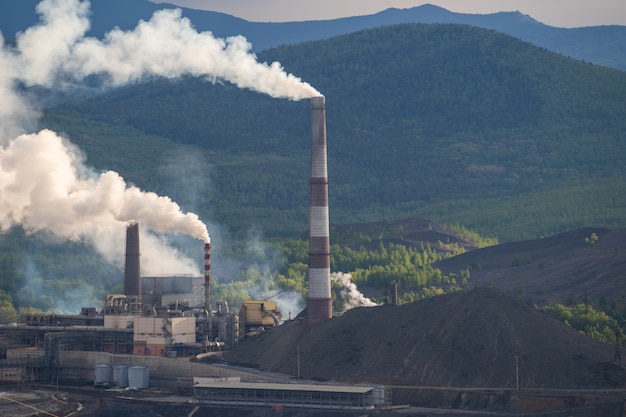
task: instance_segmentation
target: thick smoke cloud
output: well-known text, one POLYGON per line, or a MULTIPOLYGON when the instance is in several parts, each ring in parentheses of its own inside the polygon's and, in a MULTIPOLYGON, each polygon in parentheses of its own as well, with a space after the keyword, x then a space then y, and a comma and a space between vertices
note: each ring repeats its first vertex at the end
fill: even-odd
POLYGON ((24 70, 20 78, 27 83, 50 86, 68 77, 79 79, 98 74, 105 76, 110 84, 118 86, 141 80, 148 76, 177 77, 186 74, 211 79, 222 79, 241 87, 267 94, 273 97, 297 100, 311 97, 319 94, 313 87, 294 76, 285 72, 279 63, 266 64, 257 62, 255 55, 250 53, 251 45, 241 36, 220 39, 213 37, 210 32, 197 32, 187 18, 182 18, 180 8, 157 11, 149 21, 141 21, 133 32, 115 29, 105 35, 104 40, 82 37, 89 26, 86 3, 81 3, 77 0, 45 0, 37 7, 44 24, 29 29, 18 38, 19 66, 24 70))
MULTIPOLYGON (((88 240, 111 261, 120 261, 121 254, 125 225, 130 222, 139 220, 144 228, 160 233, 174 232, 186 234, 206 242, 209 238, 205 225, 192 213, 183 214, 178 205, 169 199, 128 185, 117 173, 110 171, 97 175, 88 171, 81 162, 81 157, 77 149, 50 130, 43 130, 38 133, 20 135, 0 151, 0 230, 5 231, 16 225, 20 225, 28 232, 45 231, 74 240, 88 240)), ((156 237, 145 235, 144 247, 154 246, 151 251, 144 252, 147 258, 155 258, 149 262, 145 260, 149 267, 163 270, 162 259, 169 259, 162 249, 159 258, 152 255, 160 246, 156 237)), ((191 264, 178 262, 180 267, 189 273, 191 264)))
POLYGON ((366 297, 359 291, 356 285, 351 281, 352 277, 350 273, 335 272, 330 275, 331 282, 340 288, 339 296, 343 307, 342 313, 350 309, 357 307, 369 307, 376 306, 378 305, 366 297))
POLYGON ((205 78, 211 81, 219 79, 275 97, 297 100, 320 94, 309 85, 286 73, 278 63, 268 64, 258 63, 244 38, 215 39, 209 32, 198 33, 179 10, 167 10, 156 12, 150 21, 139 23, 135 30, 126 32, 115 28, 101 40, 84 36, 89 27, 89 2, 76 0, 44 0, 37 7, 41 22, 18 35, 15 47, 6 46, 1 36, 0 65, 0 138, 3 145, 0 149, 0 230, 5 231, 17 224, 29 232, 46 231, 65 238, 90 242, 110 261, 123 262, 124 230, 129 221, 138 221, 141 225, 142 273, 152 275, 199 272, 196 265, 170 248, 164 238, 153 233, 184 233, 209 242, 208 230, 195 214, 182 212, 179 206, 168 198, 130 186, 116 172, 95 173, 84 165, 79 150, 66 139, 49 130, 29 131, 36 117, 37 103, 29 100, 23 93, 28 87, 39 86, 55 90, 75 88, 83 83, 86 77, 96 77, 105 85, 115 87, 153 77, 177 77, 187 74, 205 78))

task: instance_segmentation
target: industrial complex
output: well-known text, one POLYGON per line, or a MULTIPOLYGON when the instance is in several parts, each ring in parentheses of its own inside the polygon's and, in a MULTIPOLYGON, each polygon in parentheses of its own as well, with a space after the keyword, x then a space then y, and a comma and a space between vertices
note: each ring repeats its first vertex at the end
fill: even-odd
MULTIPOLYGON (((314 404, 319 408, 368 409, 384 401, 384 393, 373 387, 328 386, 316 384, 287 384, 268 381, 259 385, 259 378, 250 378, 246 373, 228 372, 228 379, 208 366, 200 367, 200 360, 221 351, 234 349, 240 341, 281 323, 282 315, 275 300, 247 300, 242 303, 237 314, 233 313, 225 300, 211 300, 211 242, 204 242, 204 276, 140 276, 140 258, 139 223, 133 222, 127 226, 124 294, 106 294, 100 311, 93 307, 85 307, 77 315, 29 315, 20 323, 0 326, 0 380, 5 382, 80 385, 93 382, 94 388, 146 388, 150 386, 172 386, 193 383, 193 393, 198 403, 227 405, 244 404, 286 403, 298 407, 308 407, 314 404)), ((309 287, 305 319, 315 323, 332 317, 330 274, 330 258, 325 98, 321 96, 311 98, 311 170, 310 193, 309 287)))

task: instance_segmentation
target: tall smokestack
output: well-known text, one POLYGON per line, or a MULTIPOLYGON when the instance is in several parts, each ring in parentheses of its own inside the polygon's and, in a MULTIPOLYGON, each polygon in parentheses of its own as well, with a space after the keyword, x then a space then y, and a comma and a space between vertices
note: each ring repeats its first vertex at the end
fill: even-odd
POLYGON ((207 242, 205 245, 204 253, 205 251, 204 259, 205 264, 204 268, 205 282, 205 309, 211 314, 211 297, 210 274, 210 270, 211 266, 210 261, 211 253, 210 255, 211 249, 211 244, 207 242))
POLYGON ((330 250, 328 196, 327 156, 325 108, 325 97, 321 96, 311 97, 311 164, 309 242, 309 291, 307 301, 307 315, 309 320, 317 321, 332 317, 332 309, 330 275, 330 250))
POLYGON ((125 269, 124 290, 124 294, 128 296, 141 296, 140 264, 139 228, 138 223, 132 223, 127 227, 126 242, 126 256, 125 269))

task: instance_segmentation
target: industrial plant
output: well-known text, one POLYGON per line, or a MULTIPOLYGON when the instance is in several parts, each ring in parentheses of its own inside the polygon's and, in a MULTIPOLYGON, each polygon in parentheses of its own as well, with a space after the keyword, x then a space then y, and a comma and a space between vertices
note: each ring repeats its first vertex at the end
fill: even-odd
MULTIPOLYGON (((160 386, 192 382, 194 394, 199 403, 218 404, 261 403, 280 400, 298 407, 309 407, 313 403, 325 407, 368 409, 381 402, 384 395, 372 387, 335 386, 272 384, 255 385, 241 376, 228 378, 229 384, 224 385, 223 380, 190 365, 223 351, 234 349, 243 340, 280 325, 283 317, 277 302, 270 299, 242 301, 238 313, 232 313, 226 300, 213 300, 211 292, 211 242, 204 242, 204 276, 141 276, 139 223, 133 222, 127 226, 123 293, 105 295, 101 310, 85 306, 77 315, 37 314, 26 316, 22 323, 0 326, 0 381, 23 383, 62 383, 66 385, 84 385, 86 381, 93 381, 94 388, 146 388, 154 384, 149 378, 156 376, 160 386), (187 358, 185 366, 179 365, 187 358)), ((330 258, 325 98, 320 96, 311 98, 311 154, 309 260, 309 287, 306 310, 297 318, 315 323, 332 317, 330 273, 330 258)))
POLYGON ((2 349, 6 358, 3 362, 0 380, 12 380, 46 382, 56 379, 62 371, 58 368, 60 351, 82 351, 158 357, 196 356, 217 351, 233 349, 239 341, 247 336, 280 324, 282 316, 275 300, 250 300, 242 302, 239 314, 231 313, 227 301, 217 300, 213 309, 210 296, 210 243, 205 243, 205 277, 181 276, 140 277, 139 224, 133 223, 127 227, 124 294, 106 294, 100 311, 93 307, 84 307, 78 315, 39 314, 26 316, 23 323, 0 326, 2 349))

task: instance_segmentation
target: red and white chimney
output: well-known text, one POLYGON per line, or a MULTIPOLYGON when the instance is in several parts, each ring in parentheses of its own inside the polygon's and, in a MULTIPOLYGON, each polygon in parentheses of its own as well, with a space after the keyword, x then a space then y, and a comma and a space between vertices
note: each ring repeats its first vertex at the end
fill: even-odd
POLYGON ((311 168, 310 191, 309 242, 309 290, 307 300, 307 316, 309 320, 316 321, 332 318, 332 308, 330 274, 330 249, 329 226, 328 191, 327 157, 325 107, 325 96, 311 97, 311 168))

